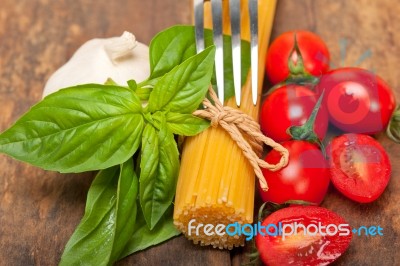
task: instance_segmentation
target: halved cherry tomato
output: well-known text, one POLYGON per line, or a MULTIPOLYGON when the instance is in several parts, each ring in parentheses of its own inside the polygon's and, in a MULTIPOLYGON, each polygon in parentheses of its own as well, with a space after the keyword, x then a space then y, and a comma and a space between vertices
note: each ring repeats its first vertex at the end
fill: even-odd
POLYGON ((354 133, 374 134, 385 129, 395 108, 395 98, 393 92, 387 84, 379 77, 375 74, 366 70, 358 68, 343 68, 330 71, 322 76, 319 83, 316 88, 319 93, 325 90, 324 104, 328 110, 330 121, 337 127, 345 132, 354 133))
MULTIPOLYGON (((269 48, 266 59, 266 74, 273 85, 283 81, 288 77, 290 72, 288 65, 289 57, 294 46, 295 42, 294 36, 296 35, 297 44, 302 56, 305 69, 308 73, 315 76, 319 76, 329 70, 329 65, 330 55, 327 47, 323 40, 317 35, 308 31, 300 30, 302 31, 292 31, 284 33, 277 37, 272 43, 269 48)), ((295 52, 291 59, 295 63, 297 62, 298 56, 295 52)))
MULTIPOLYGON (((261 129, 265 135, 279 142, 292 139, 291 136, 287 133, 287 129, 291 126, 301 126, 307 121, 318 99, 316 94, 306 87, 297 85, 289 84, 291 85, 285 85, 277 89, 267 96, 262 105, 260 115, 260 123, 261 129)), ((320 107, 314 126, 314 131, 321 140, 325 137, 328 125, 328 115, 325 106, 320 107)))
POLYGON ((371 202, 375 200, 382 194, 389 182, 391 171, 391 166, 389 158, 383 147, 374 139, 368 135, 356 134, 345 134, 333 139, 328 147, 328 153, 330 158, 331 176, 332 183, 339 191, 352 200, 363 203, 371 202))
POLYGON ((351 241, 352 235, 350 227, 344 219, 335 213, 325 208, 313 206, 294 206, 285 208, 279 210, 266 217, 262 223, 266 228, 260 231, 266 236, 258 233, 256 237, 256 245, 261 259, 265 264, 270 266, 293 265, 326 265, 334 261, 346 251, 351 241), (282 227, 281 234, 274 236, 276 232, 278 227, 282 227))
MULTIPOLYGON (((265 178, 269 187, 269 191, 264 191, 260 188, 260 194, 263 201, 269 201, 281 204, 290 200, 300 200, 310 202, 317 204, 321 203, 327 191, 330 182, 328 164, 322 153, 317 146, 306 141, 293 140, 281 143, 289 152, 290 156, 288 165, 281 170, 273 172, 267 169, 262 169, 265 178)), ((269 163, 274 164, 278 163, 281 157, 279 152, 272 150, 264 159, 269 163)))

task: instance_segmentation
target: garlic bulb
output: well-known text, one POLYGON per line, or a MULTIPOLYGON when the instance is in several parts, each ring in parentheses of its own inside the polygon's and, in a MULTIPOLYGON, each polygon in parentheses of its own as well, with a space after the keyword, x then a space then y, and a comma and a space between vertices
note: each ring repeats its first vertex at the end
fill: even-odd
POLYGON ((138 83, 148 78, 150 72, 149 59, 149 47, 141 43, 137 42, 135 36, 128 32, 124 32, 120 37, 116 37, 104 39, 92 39, 83 44, 74 54, 69 61, 60 68, 50 77, 45 86, 43 93, 43 97, 58 90, 63 88, 80 84, 95 83, 102 84, 109 78, 121 85, 125 85, 128 80, 133 79, 138 83))

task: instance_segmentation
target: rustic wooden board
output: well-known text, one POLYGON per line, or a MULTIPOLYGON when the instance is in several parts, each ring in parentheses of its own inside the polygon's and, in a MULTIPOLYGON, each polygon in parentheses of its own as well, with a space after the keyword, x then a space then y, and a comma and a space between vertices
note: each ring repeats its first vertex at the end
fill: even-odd
MULTIPOLYGON (((63 64, 83 42, 91 38, 117 36, 125 30, 133 32, 141 42, 148 43, 153 35, 162 29, 174 24, 191 22, 191 1, 135 0, 130 1, 50 0, 0 0, 0 131, 6 129, 33 104, 40 100, 43 86, 50 74, 63 64)), ((87 190, 93 177, 93 173, 70 175, 47 172, 0 155, 0 265, 54 265, 58 263, 64 247, 83 213, 87 190)), ((344 1, 279 0, 273 31, 273 37, 287 30, 300 28, 312 30, 322 36, 330 48, 333 65, 354 65, 363 53, 370 51, 372 55, 359 65, 376 71, 395 89, 397 98, 400 99, 400 82, 397 69, 400 65, 400 22, 398 18, 400 7, 394 0, 371 1, 363 0, 344 1), (341 56, 340 48, 347 41, 346 56, 341 56)), ((393 175, 387 190, 379 200, 371 204, 364 205, 353 203, 331 189, 323 205, 341 214, 353 226, 368 225, 379 225, 384 228, 384 237, 355 237, 348 251, 335 265, 400 265, 400 217, 398 213, 400 198, 400 168, 399 164, 400 146, 394 145, 382 134, 377 136, 389 153, 393 168, 393 175)), ((126 258, 118 265, 238 265, 245 260, 241 249, 232 252, 201 248, 192 244, 181 236, 164 244, 126 258)))

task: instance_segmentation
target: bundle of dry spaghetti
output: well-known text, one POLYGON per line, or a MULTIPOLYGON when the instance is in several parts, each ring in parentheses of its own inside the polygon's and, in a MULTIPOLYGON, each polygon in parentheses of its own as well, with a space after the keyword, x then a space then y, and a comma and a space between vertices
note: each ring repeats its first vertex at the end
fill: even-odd
MULTIPOLYGON (((237 222, 243 224, 253 222, 255 183, 255 177, 254 170, 249 161, 237 144, 222 127, 210 127, 210 128, 197 136, 186 139, 182 154, 181 165, 176 194, 174 212, 174 222, 177 228, 196 243, 203 245, 211 245, 215 247, 230 249, 244 244, 244 236, 234 236, 213 234, 209 235, 204 233, 204 230, 188 231, 189 221, 192 229, 201 224, 226 225, 237 222)), ((263 81, 265 55, 271 32, 276 0, 264 0, 259 2, 259 73, 258 104, 254 107, 251 97, 250 74, 242 90, 242 103, 239 110, 258 121, 259 106, 263 81)), ((249 25, 249 18, 247 12, 242 12, 241 22, 242 39, 250 40, 249 25)), ((224 1, 224 33, 230 34, 228 1, 224 1)), ((205 14, 206 27, 211 28, 211 17, 210 7, 206 5, 205 14)), ((237 108, 234 99, 230 99, 224 104, 233 108, 237 108)), ((241 1, 241 10, 247 9, 248 1, 241 1)))

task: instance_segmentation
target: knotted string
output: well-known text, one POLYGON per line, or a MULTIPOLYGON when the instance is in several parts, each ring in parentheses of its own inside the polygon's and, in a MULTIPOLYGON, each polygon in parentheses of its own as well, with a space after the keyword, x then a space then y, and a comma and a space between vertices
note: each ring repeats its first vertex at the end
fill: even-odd
POLYGON ((279 170, 287 165, 289 156, 288 150, 278 143, 262 134, 258 123, 250 116, 237 109, 227 106, 222 105, 214 91, 210 85, 209 92, 210 97, 214 102, 214 106, 209 99, 205 98, 203 102, 205 109, 201 110, 197 110, 192 114, 194 115, 211 121, 211 126, 216 127, 220 125, 224 130, 228 132, 231 137, 237 144, 242 151, 244 155, 248 160, 253 168, 261 187, 264 191, 268 191, 268 185, 260 168, 265 168, 271 171, 275 171, 279 170), (263 147, 263 143, 269 146, 281 154, 281 160, 276 164, 270 164, 259 158, 262 152, 263 147))

